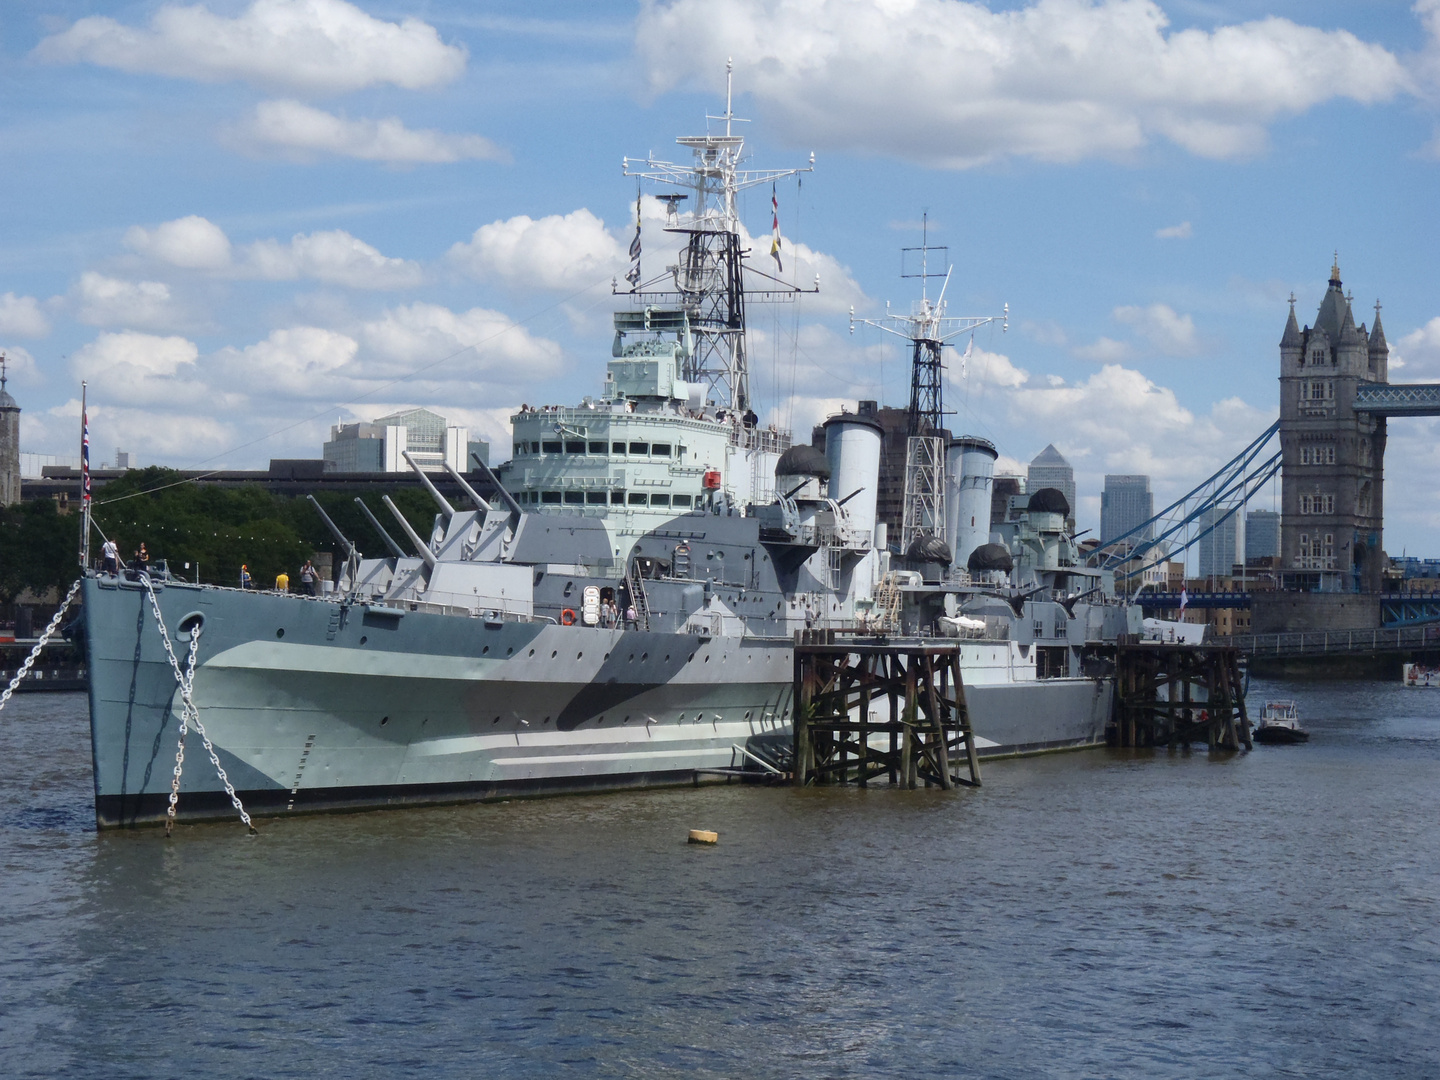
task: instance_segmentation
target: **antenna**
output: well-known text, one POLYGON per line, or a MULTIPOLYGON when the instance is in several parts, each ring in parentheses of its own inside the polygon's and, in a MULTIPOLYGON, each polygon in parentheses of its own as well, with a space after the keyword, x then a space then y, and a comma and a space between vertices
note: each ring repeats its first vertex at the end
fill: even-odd
POLYGON ((725 410, 740 423, 752 406, 749 386, 745 312, 746 302, 789 302, 807 291, 747 264, 748 252, 742 248, 737 196, 741 191, 813 170, 813 153, 808 167, 776 170, 742 169, 744 139, 732 125, 748 121, 733 114, 733 58, 726 66, 726 103, 723 115, 706 114, 706 121, 724 121, 724 134, 690 135, 675 140, 694 155, 689 165, 648 156, 642 160, 623 159, 623 173, 661 185, 667 210, 666 230, 683 241, 678 260, 661 273, 624 291, 638 311, 614 313, 617 341, 627 333, 673 332, 681 343, 681 379, 704 388, 706 402, 725 410), (689 212, 680 213, 680 202, 689 199, 689 212), (758 290, 748 284, 760 278, 758 290))
POLYGON ((953 344, 953 339, 997 321, 1008 330, 1008 303, 1000 315, 947 317, 945 295, 953 273, 946 248, 928 245, 928 210, 922 214, 922 246, 902 249, 902 278, 920 278, 923 292, 907 317, 890 313, 888 302, 886 315, 878 319, 857 319, 852 310, 850 322, 852 332, 857 323, 868 325, 912 342, 912 378, 907 427, 908 432, 904 498, 901 529, 901 550, 907 552, 912 541, 928 534, 944 540, 945 439, 941 434, 946 413, 943 407, 943 348, 953 344), (945 274, 927 270, 930 251, 945 252, 945 274), (925 283, 931 278, 945 278, 938 299, 933 305, 929 300, 925 283), (920 273, 905 273, 905 253, 920 252, 920 273))

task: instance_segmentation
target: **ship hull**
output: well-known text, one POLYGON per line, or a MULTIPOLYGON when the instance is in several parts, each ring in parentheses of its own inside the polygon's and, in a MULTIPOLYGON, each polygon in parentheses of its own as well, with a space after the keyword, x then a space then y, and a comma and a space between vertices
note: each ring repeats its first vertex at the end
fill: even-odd
MULTIPOLYGON (((169 631, 202 619, 193 700, 220 762, 248 811, 258 815, 446 803, 689 783, 703 770, 742 764, 737 746, 789 737, 794 655, 788 639, 718 637, 478 619, 174 584, 155 590, 169 631)), ((97 824, 105 828, 161 821, 169 801, 182 704, 145 590, 132 583, 90 578, 85 586, 97 824)), ((966 694, 983 756, 1094 745, 1103 737, 1111 697, 1108 680, 1072 679, 1014 682, 1003 672, 983 668, 966 694)), ((187 740, 177 811, 181 819, 219 818, 235 813, 199 740, 193 732, 187 740)), ((178 634, 173 646, 183 667, 189 635, 178 634)))

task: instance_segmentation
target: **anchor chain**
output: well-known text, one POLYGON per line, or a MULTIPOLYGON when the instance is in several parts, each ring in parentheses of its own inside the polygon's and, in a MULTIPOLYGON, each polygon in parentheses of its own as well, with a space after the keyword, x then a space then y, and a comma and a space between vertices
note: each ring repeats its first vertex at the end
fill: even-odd
MULTIPOLYGON (((189 725, 193 725, 199 735, 220 780, 233 806, 252 835, 257 831, 228 777, 199 718, 198 710, 192 700, 194 667, 200 625, 191 631, 191 651, 188 664, 190 675, 188 679, 182 673, 167 631, 150 578, 142 573, 141 580, 146 588, 168 660, 181 692, 182 706, 181 751, 177 755, 176 777, 172 784, 172 804, 166 815, 171 815, 178 796, 179 773, 183 759, 183 739, 189 725)), ((170 817, 167 817, 167 835, 170 828, 170 817)))
MULTIPOLYGON (((183 770, 185 743, 191 713, 194 707, 188 695, 182 694, 182 708, 179 737, 171 791, 168 804, 165 831, 167 837, 171 835, 177 812, 179 789, 183 770)), ((192 632, 188 657, 186 683, 193 687, 193 679, 198 650, 199 626, 192 632)))
POLYGON ((4 709, 17 687, 29 673, 38 657, 58 628, 63 616, 73 602, 82 584, 83 578, 77 580, 71 587, 64 600, 35 646, 7 687, 0 696, 0 710, 4 709))

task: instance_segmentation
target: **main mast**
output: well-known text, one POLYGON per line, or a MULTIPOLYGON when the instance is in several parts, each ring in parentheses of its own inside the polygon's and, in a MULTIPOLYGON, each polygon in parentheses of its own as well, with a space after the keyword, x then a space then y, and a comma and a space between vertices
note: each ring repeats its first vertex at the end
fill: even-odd
POLYGON ((902 249, 902 258, 918 252, 920 263, 919 273, 906 273, 903 264, 901 278, 920 278, 923 292, 906 317, 888 313, 881 319, 857 319, 852 308, 850 318, 851 334, 857 324, 868 325, 910 341, 912 348, 912 374, 907 429, 908 436, 901 538, 902 554, 921 536, 931 536, 950 542, 954 539, 945 536, 945 463, 947 451, 942 434, 946 412, 943 405, 943 348, 952 345, 955 338, 997 321, 1008 331, 1008 302, 999 316, 947 316, 945 294, 954 267, 948 263, 948 248, 928 245, 928 212, 924 217, 921 247, 902 249), (943 276, 927 270, 930 253, 939 252, 947 267, 938 299, 932 303, 928 298, 928 279, 943 276))
POLYGON ((683 379, 704 387, 706 404, 725 408, 738 419, 752 409, 745 336, 746 271, 769 282, 749 295, 760 301, 789 301, 804 290, 743 263, 749 251, 742 249, 737 202, 738 192, 813 170, 814 154, 806 168, 770 170, 742 169, 744 138, 734 132, 733 124, 748 122, 733 115, 733 63, 727 63, 727 95, 724 115, 705 118, 724 122, 724 133, 678 137, 677 144, 693 151, 693 162, 688 165, 648 157, 642 162, 623 161, 623 175, 689 191, 658 196, 668 205, 665 230, 685 238, 678 262, 649 280, 636 282, 625 294, 646 307, 646 325, 675 327, 689 343, 682 362, 683 379), (680 203, 689 200, 691 210, 682 213, 680 203))

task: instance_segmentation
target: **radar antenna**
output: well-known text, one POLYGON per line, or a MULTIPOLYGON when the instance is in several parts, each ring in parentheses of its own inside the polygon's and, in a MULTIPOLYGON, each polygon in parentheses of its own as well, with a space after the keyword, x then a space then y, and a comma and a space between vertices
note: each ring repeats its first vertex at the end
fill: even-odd
POLYGON ((705 119, 724 122, 724 133, 678 137, 677 144, 692 151, 694 160, 689 166, 648 156, 642 161, 623 160, 623 174, 665 186, 666 230, 685 238, 678 262, 652 278, 616 292, 647 308, 642 316, 616 317, 617 332, 683 325, 682 339, 688 344, 681 360, 684 380, 705 387, 706 401, 729 410, 732 416, 740 418, 752 408, 745 340, 745 299, 763 302, 793 301, 799 294, 818 292, 818 286, 806 290, 745 264, 749 251, 742 248, 736 195, 744 190, 814 170, 814 153, 807 167, 775 170, 742 169, 744 138, 734 132, 734 124, 749 122, 733 113, 733 61, 728 62, 725 113, 705 119), (746 274, 766 280, 758 289, 746 289, 746 274), (689 200, 690 208, 682 213, 679 203, 689 200), (669 192, 689 188, 687 195, 669 192))

